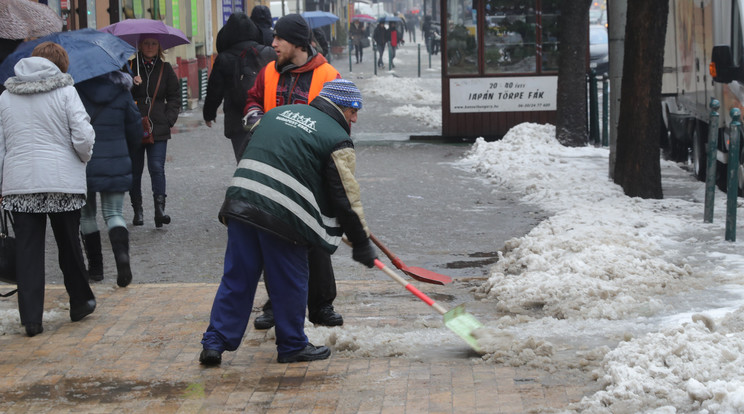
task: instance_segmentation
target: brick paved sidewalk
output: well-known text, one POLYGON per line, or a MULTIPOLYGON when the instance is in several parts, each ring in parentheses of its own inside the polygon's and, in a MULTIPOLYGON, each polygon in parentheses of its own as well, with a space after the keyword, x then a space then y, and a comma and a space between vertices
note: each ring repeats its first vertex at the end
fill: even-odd
MULTIPOLYGON (((520 413, 565 407, 593 390, 596 386, 545 372, 499 365, 483 361, 463 344, 463 351, 450 356, 435 352, 438 344, 431 344, 431 358, 380 357, 364 358, 334 352, 328 360, 309 363, 277 364, 272 331, 255 331, 251 324, 239 351, 224 353, 222 366, 207 369, 198 364, 201 335, 205 328, 217 284, 134 284, 124 289, 114 288, 105 283, 93 285, 99 302, 96 312, 82 321, 72 324, 67 317, 48 318, 45 314, 44 333, 32 338, 25 337, 20 329, 0 337, 0 412, 16 413, 67 412, 83 413, 136 412, 159 413, 224 412, 272 413, 520 413)), ((344 310, 345 327, 366 324, 412 324, 416 316, 431 310, 417 301, 397 299, 398 306, 356 306, 349 301, 360 291, 372 298, 399 293, 394 284, 371 281, 339 281, 336 308, 344 310)), ((47 286, 46 310, 65 310, 67 295, 61 286, 47 286)), ((256 303, 263 303, 266 291, 260 287, 256 303)), ((448 288, 426 286, 435 295, 448 288)))

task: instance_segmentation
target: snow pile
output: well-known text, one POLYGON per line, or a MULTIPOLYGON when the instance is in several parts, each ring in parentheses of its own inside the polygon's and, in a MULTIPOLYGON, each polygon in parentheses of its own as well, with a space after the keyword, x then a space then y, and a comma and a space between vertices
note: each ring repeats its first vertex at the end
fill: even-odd
MULTIPOLYGON (((608 149, 561 147, 554 138, 554 128, 548 125, 522 124, 512 129, 502 141, 487 143, 479 139, 461 165, 522 196, 523 201, 538 205, 554 215, 525 236, 508 241, 488 281, 477 289, 476 294, 507 315, 488 326, 494 336, 486 360, 514 365, 521 362, 514 354, 504 354, 509 341, 494 339, 499 330, 513 334, 512 344, 526 352, 525 344, 534 344, 535 355, 545 369, 580 367, 587 370, 596 367, 595 375, 605 389, 573 405, 571 410, 602 413, 655 412, 659 413, 688 412, 732 413, 744 411, 744 312, 742 296, 742 256, 739 244, 723 242, 723 223, 702 224, 703 205, 694 197, 647 200, 627 198, 608 178, 608 149), (585 349, 573 357, 555 351, 557 341, 561 341, 560 349, 585 349), (614 346, 613 341, 624 341, 610 352, 606 344, 614 346)), ((723 217, 724 200, 718 199, 716 217, 723 217)), ((679 169, 675 164, 662 161, 662 170, 679 169)), ((489 347, 489 335, 484 335, 482 346, 489 347)), ((695 183, 697 194, 703 183, 695 183)))
MULTIPOLYGON (((678 409, 683 412, 738 413, 744 412, 744 334, 738 325, 732 333, 724 324, 719 332, 711 331, 704 322, 713 323, 702 318, 693 318, 699 321, 656 333, 622 344, 605 356, 598 379, 606 389, 572 406, 576 411, 605 412, 648 412, 654 410, 665 412, 674 412, 678 409)), ((742 313, 738 312, 734 318, 741 318, 742 313)))
POLYGON ((539 225, 527 235, 508 242, 487 283, 477 290, 477 296, 498 300, 497 309, 504 312, 517 313, 538 309, 547 316, 557 318, 614 319, 648 315, 658 312, 665 306, 656 296, 690 288, 690 266, 673 264, 666 255, 675 253, 660 246, 661 236, 685 224, 672 206, 680 200, 641 200, 624 197, 621 190, 606 178, 607 173, 597 168, 607 162, 607 149, 562 147, 556 140, 554 127, 548 125, 522 124, 512 129, 501 141, 489 143, 479 139, 462 163, 508 187, 525 193, 523 199, 556 214, 539 225), (669 203, 673 214, 658 216, 662 203, 669 203), (602 162, 585 162, 593 158, 602 162))

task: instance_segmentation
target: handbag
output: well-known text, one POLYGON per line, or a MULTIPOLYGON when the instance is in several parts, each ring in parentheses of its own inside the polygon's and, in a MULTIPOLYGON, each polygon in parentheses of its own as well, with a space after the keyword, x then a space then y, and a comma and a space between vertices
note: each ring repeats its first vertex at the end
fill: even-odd
POLYGON ((361 38, 361 46, 362 48, 366 48, 370 46, 370 40, 367 36, 361 38))
MULTIPOLYGON (((16 269, 16 241, 14 237, 10 235, 8 222, 13 223, 12 214, 6 210, 2 210, 2 220, 0 220, 0 281, 11 284, 17 284, 16 269)), ((15 293, 16 289, 12 291, 4 294, 0 294, 1 297, 7 297, 15 293)))
POLYGON ((150 113, 151 109, 156 97, 162 77, 164 65, 161 65, 155 91, 152 98, 149 103, 148 110, 148 114, 142 117, 143 135, 142 144, 145 145, 154 144, 153 125, 150 119, 150 113))

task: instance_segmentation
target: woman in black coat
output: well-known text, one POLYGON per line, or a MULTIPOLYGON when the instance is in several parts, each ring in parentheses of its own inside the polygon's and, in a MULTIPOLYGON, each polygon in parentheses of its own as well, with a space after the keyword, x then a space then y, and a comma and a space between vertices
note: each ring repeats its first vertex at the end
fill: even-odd
POLYGON ((98 281, 103 280, 103 269, 100 234, 96 219, 96 193, 100 193, 102 215, 106 223, 117 268, 117 284, 122 287, 128 286, 132 279, 129 256, 129 237, 122 211, 124 195, 132 186, 132 163, 129 151, 136 151, 140 145, 143 134, 140 112, 136 106, 131 94, 132 80, 131 76, 122 72, 114 71, 75 85, 88 114, 96 134, 93 155, 86 168, 87 188, 87 197, 86 204, 81 211, 81 231, 88 260, 89 275, 91 280, 98 281))
POLYGON ((157 39, 147 38, 140 41, 136 67, 131 61, 132 71, 135 75, 132 95, 143 117, 149 115, 152 125, 152 134, 155 140, 154 144, 143 145, 132 154, 133 172, 133 180, 130 196, 134 214, 133 225, 144 225, 143 217, 141 183, 146 155, 148 170, 150 175, 155 209, 154 220, 157 228, 170 223, 170 217, 164 213, 166 193, 166 184, 164 168, 168 141, 171 137, 170 129, 177 121, 181 105, 180 87, 178 79, 171 65, 163 60, 164 54, 157 39), (162 76, 156 93, 156 88, 161 72, 162 76), (151 102, 154 95, 155 100, 151 102))
POLYGON ((240 160, 244 149, 250 136, 249 132, 244 130, 242 123, 243 109, 246 104, 246 93, 253 83, 252 79, 238 80, 241 75, 246 76, 253 74, 253 79, 263 66, 276 59, 276 53, 272 47, 261 44, 261 33, 251 19, 244 13, 233 13, 217 34, 216 45, 218 53, 211 71, 207 85, 207 91, 203 108, 203 118, 207 126, 211 128, 212 124, 216 119, 219 106, 224 102, 224 135, 231 140, 236 162, 240 160), (250 67, 241 68, 241 62, 251 63, 250 67), (245 54, 247 59, 240 58, 245 54), (244 70, 250 72, 243 74, 244 70))

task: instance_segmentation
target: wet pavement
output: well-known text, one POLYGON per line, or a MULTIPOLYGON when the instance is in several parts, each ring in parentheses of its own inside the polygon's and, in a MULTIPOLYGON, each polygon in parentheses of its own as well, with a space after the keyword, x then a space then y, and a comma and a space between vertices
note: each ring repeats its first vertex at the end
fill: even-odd
MULTIPOLYGON (((597 388, 585 375, 504 366, 483 360, 464 343, 446 347, 434 342, 409 355, 366 356, 335 351, 327 361, 278 365, 272 331, 255 331, 251 324, 239 351, 225 354, 220 368, 204 368, 198 364, 199 343, 220 278, 227 232, 216 217, 235 164, 229 141, 223 137, 221 124, 209 129, 201 121, 201 107, 182 113, 169 145, 166 169, 168 193, 166 209, 173 223, 157 230, 152 219, 152 201, 145 200, 145 226, 130 227, 133 283, 125 289, 115 287, 115 268, 108 240, 104 237, 105 281, 93 285, 98 301, 97 312, 77 323, 69 323, 66 293, 62 287, 51 233, 47 235, 47 291, 44 333, 29 339, 18 322, 5 327, 0 342, 0 412, 190 412, 321 413, 446 412, 519 413, 564 407, 597 388)), ((357 176, 362 188, 362 198, 371 231, 408 265, 422 267, 453 277, 455 283, 445 286, 415 284, 449 309, 463 302, 480 320, 490 320, 490 305, 475 302, 470 291, 487 277, 489 268, 507 239, 524 235, 545 217, 538 209, 518 203, 514 196, 452 166, 469 149, 468 145, 408 141, 408 135, 436 134, 437 129, 416 120, 388 116, 392 104, 372 94, 353 129, 358 159, 357 176)), ((333 257, 339 293, 335 305, 348 326, 413 328, 430 309, 380 273, 352 262, 350 249, 343 245, 333 257)), ((417 77, 415 45, 407 45, 399 54, 401 62, 394 72, 381 72, 378 76, 417 77)), ((335 62, 340 71, 363 88, 375 77, 370 63, 366 72, 360 64, 351 71, 335 62)), ((0 313, 14 310, 16 298, 0 299, 0 313)), ((423 77, 438 79, 438 67, 423 70, 423 77)), ((263 303, 266 291, 260 287, 255 304, 263 303)), ((131 223, 131 209, 125 205, 125 218, 131 223)), ((143 180, 143 193, 149 193, 149 185, 143 180)))

